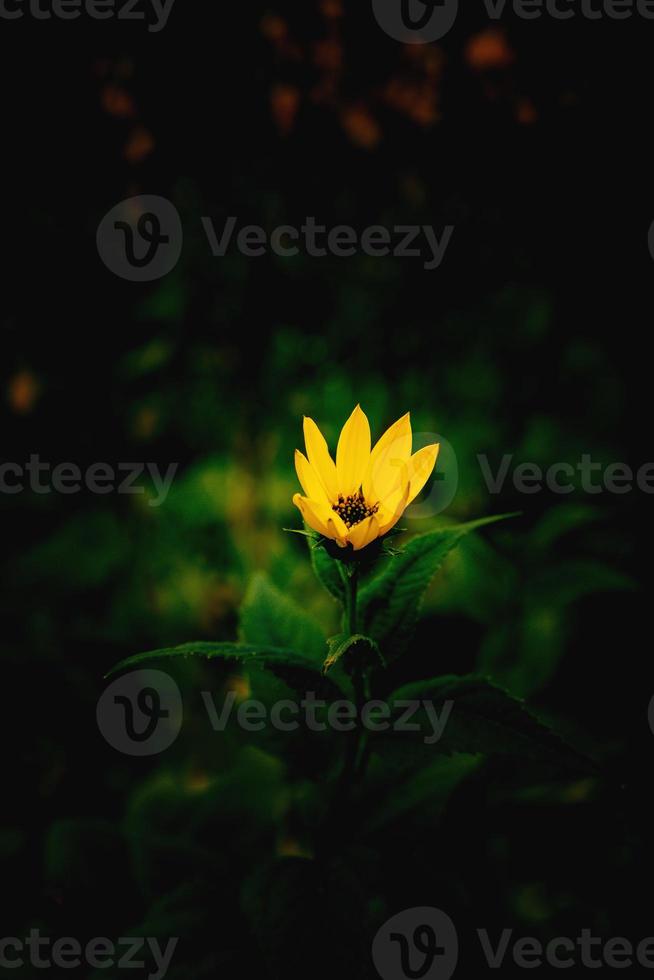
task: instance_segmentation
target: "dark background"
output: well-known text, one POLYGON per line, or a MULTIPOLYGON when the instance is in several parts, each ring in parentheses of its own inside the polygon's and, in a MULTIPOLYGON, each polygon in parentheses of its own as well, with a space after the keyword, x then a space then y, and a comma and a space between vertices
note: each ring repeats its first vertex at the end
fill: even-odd
MULTIPOLYGON (((654 458, 651 436, 651 258, 646 237, 652 220, 651 61, 654 24, 647 21, 521 21, 508 14, 492 30, 480 6, 462 11, 452 32, 437 44, 404 48, 383 34, 366 3, 249 4, 216 8, 177 0, 165 30, 151 35, 143 23, 2 21, 3 233, 1 459, 25 464, 31 452, 52 463, 178 462, 179 472, 164 506, 149 509, 141 496, 2 494, 2 685, 6 703, 0 848, 3 890, 2 935, 24 936, 33 925, 49 936, 182 935, 173 977, 315 974, 367 975, 370 939, 388 914, 422 904, 447 909, 464 939, 475 926, 549 938, 590 928, 603 937, 654 935, 650 897, 652 735, 646 718, 653 685, 648 604, 651 495, 516 493, 509 480, 498 497, 487 493, 475 455, 537 462, 620 461, 636 468, 654 458), (174 748, 152 761, 123 758, 102 740, 94 715, 105 672, 124 655, 188 640, 233 638, 247 580, 259 568, 331 626, 336 614, 311 577, 303 542, 281 528, 299 526, 292 459, 304 413, 317 418, 333 447, 341 425, 360 400, 376 434, 409 409, 416 431, 443 433, 457 453, 460 487, 445 515, 408 523, 410 530, 517 509, 522 517, 467 544, 431 588, 417 643, 397 680, 479 669, 513 691, 597 761, 598 777, 535 783, 506 761, 435 775, 435 794, 370 830, 370 798, 353 808, 350 824, 336 828, 325 860, 279 814, 321 778, 321 760, 295 746, 277 746, 282 775, 262 749, 243 748, 237 732, 215 736, 202 716, 198 690, 232 683, 225 669, 185 664, 176 672, 192 717, 174 748), (441 268, 427 273, 416 258, 340 258, 212 257, 198 219, 203 215, 272 227, 314 215, 323 224, 454 224, 454 234, 441 268), (182 259, 168 277, 140 285, 119 279, 101 263, 94 240, 99 221, 115 203, 144 192, 173 200, 185 226, 182 259)), ((406 783, 393 776, 389 798, 402 801, 406 783)), ((471 939, 462 955, 481 973, 471 939)))

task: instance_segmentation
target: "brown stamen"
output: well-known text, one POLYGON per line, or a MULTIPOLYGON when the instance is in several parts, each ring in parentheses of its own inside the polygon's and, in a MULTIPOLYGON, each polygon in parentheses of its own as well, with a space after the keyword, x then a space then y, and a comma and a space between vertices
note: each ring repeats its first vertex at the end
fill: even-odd
POLYGON ((348 496, 339 495, 337 504, 332 505, 332 509, 337 512, 349 529, 373 514, 377 513, 379 506, 379 502, 371 506, 367 504, 364 498, 363 494, 360 490, 356 493, 348 496))

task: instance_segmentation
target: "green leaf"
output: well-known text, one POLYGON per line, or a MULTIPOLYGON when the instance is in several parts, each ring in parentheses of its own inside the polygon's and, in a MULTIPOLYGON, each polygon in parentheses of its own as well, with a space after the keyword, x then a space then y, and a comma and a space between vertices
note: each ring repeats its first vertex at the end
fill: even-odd
POLYGON ((432 745, 424 739, 434 737, 434 725, 424 709, 417 710, 409 722, 419 725, 419 730, 412 732, 392 731, 380 737, 413 746, 417 751, 417 760, 427 752, 482 754, 489 756, 502 756, 550 765, 576 775, 592 771, 593 763, 564 742, 561 737, 531 714, 522 702, 482 677, 475 675, 462 676, 445 675, 440 677, 408 684, 393 692, 388 699, 396 720, 404 710, 397 702, 429 702, 431 712, 443 723, 439 738, 432 745))
POLYGON ((495 625, 486 635, 479 652, 478 669, 519 697, 528 697, 542 689, 553 677, 564 654, 569 632, 568 607, 578 600, 597 593, 627 591, 636 588, 636 583, 623 573, 598 562, 570 560, 547 565, 532 573, 525 585, 526 594, 519 608, 510 607, 505 621, 495 625))
POLYGON ((124 523, 110 512, 95 511, 76 515, 51 535, 19 558, 14 575, 27 586, 44 581, 57 594, 83 592, 104 586, 129 563, 130 550, 129 537, 124 523), (71 555, 75 555, 75 561, 70 560, 71 555))
POLYGON ((367 634, 373 637, 388 655, 397 657, 404 652, 418 620, 421 603, 429 584, 447 556, 465 535, 479 528, 514 515, 506 514, 477 520, 456 526, 436 530, 411 539, 398 556, 390 559, 383 571, 362 589, 359 600, 359 617, 367 634))
POLYGON ((552 548, 562 537, 571 532, 601 519, 602 515, 601 509, 586 503, 568 502, 551 507, 530 532, 530 539, 533 547, 542 552, 552 548))
POLYGON ((321 583, 334 598, 341 603, 344 603, 344 585, 338 567, 337 560, 330 557, 324 546, 320 544, 314 536, 313 540, 308 540, 311 562, 314 572, 321 583))
POLYGON ((637 587, 635 581, 620 571, 598 561, 578 560, 566 560, 543 568, 530 584, 535 597, 544 605, 561 607, 599 592, 631 591, 637 587))
POLYGON ((158 659, 185 658, 196 656, 211 659, 218 658, 238 661, 246 665, 254 662, 257 666, 278 667, 297 667, 314 672, 320 668, 313 658, 288 649, 267 645, 223 642, 205 642, 187 643, 174 647, 162 648, 133 655, 123 660, 113 667, 104 677, 108 677, 120 670, 137 666, 158 659))
POLYGON ((328 701, 347 692, 347 679, 337 676, 338 671, 328 679, 320 675, 321 659, 286 648, 254 644, 222 642, 197 642, 140 653, 125 659, 113 667, 105 676, 108 677, 123 669, 137 667, 155 660, 162 660, 193 657, 214 658, 236 661, 249 670, 267 670, 282 680, 296 692, 316 691, 328 701))
POLYGON ((345 654, 349 654, 351 658, 358 656, 369 659, 372 652, 374 659, 383 661, 378 645, 372 638, 362 634, 349 635, 344 633, 339 633, 327 640, 329 653, 323 664, 323 674, 327 673, 345 654))
POLYGON ((435 820, 440 816, 453 793, 465 779, 480 768, 483 758, 480 754, 472 755, 457 753, 450 756, 440 755, 427 765, 412 773, 389 793, 387 787, 382 799, 378 801, 366 824, 366 832, 374 832, 390 823, 394 823, 415 811, 422 811, 425 819, 433 826, 435 820))
POLYGON ((293 600, 275 587, 265 573, 259 572, 253 578, 248 588, 240 610, 240 629, 243 641, 249 644, 259 644, 296 650, 319 661, 324 658, 325 638, 323 632, 310 616, 293 600))

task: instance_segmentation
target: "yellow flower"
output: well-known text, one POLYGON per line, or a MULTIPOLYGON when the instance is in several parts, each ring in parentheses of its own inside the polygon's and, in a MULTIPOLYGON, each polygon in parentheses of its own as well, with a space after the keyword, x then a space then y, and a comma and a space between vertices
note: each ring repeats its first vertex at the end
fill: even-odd
POLYGON ((307 525, 342 548, 349 544, 356 552, 388 532, 397 522, 406 508, 423 488, 434 467, 440 444, 428 445, 412 455, 412 436, 409 412, 405 414, 386 431, 372 450, 369 421, 358 404, 340 432, 335 463, 330 456, 326 441, 314 421, 304 417, 304 433, 307 456, 296 449, 295 464, 298 478, 305 495, 296 493, 293 498, 307 525))

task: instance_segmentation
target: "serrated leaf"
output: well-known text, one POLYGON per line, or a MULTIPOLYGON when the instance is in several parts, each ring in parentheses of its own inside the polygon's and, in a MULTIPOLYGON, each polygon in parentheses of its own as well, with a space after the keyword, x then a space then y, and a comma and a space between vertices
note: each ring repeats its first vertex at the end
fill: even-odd
POLYGON ((259 572, 253 578, 248 588, 240 610, 240 629, 243 641, 249 644, 260 644, 296 650, 319 661, 324 658, 325 638, 323 632, 315 622, 296 602, 276 588, 265 573, 259 572))
POLYGON ((153 660, 175 658, 202 657, 209 659, 218 658, 237 661, 246 665, 253 662, 261 666, 294 666, 315 672, 319 667, 313 659, 289 649, 257 644, 222 642, 191 642, 172 647, 162 648, 133 655, 116 664, 104 677, 109 677, 118 671, 130 667, 134 667, 153 660))
MULTIPOLYGON (((524 703, 484 678, 476 675, 461 676, 447 675, 433 679, 408 684, 393 692, 388 699, 392 708, 399 702, 428 702, 436 717, 444 721, 438 741, 431 745, 424 740, 435 735, 432 720, 421 707, 410 720, 420 726, 416 732, 391 731, 383 736, 434 752, 494 755, 553 765, 570 773, 589 772, 593 767, 592 762, 565 743, 561 737, 531 714, 524 703), (449 713, 445 707, 450 702, 449 713)), ((405 709, 395 706, 394 719, 405 709)))
POLYGON ((391 559, 382 572, 362 589, 359 600, 359 619, 364 625, 365 632, 376 639, 385 655, 396 657, 404 652, 416 625, 423 597, 432 579, 446 557, 465 535, 484 526, 514 515, 508 514, 484 518, 456 526, 436 530, 411 539, 398 556, 391 559))
POLYGON ((136 667, 154 660, 199 657, 210 659, 216 658, 238 662, 248 669, 256 668, 270 671, 297 692, 315 691, 329 700, 340 694, 347 692, 347 685, 337 676, 326 678, 320 674, 321 661, 313 657, 290 649, 264 645, 223 642, 197 642, 140 653, 125 659, 113 667, 105 676, 108 677, 123 669, 136 667))
POLYGON ((378 645, 372 638, 362 634, 348 635, 344 633, 339 633, 327 640, 328 650, 328 655, 324 662, 322 670, 324 675, 340 660, 348 653, 354 658, 359 652, 363 658, 373 654, 375 659, 381 659, 381 654, 378 645))

